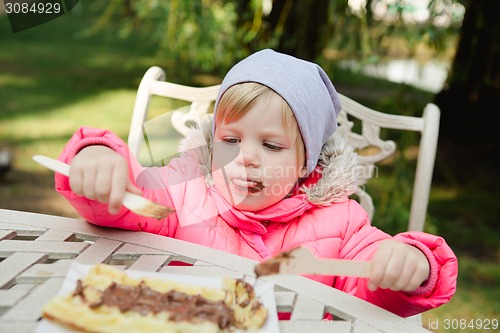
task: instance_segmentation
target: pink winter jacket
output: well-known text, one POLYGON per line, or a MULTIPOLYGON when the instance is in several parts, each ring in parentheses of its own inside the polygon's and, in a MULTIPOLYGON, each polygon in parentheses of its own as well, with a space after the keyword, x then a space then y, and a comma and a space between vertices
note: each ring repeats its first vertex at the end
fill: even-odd
MULTIPOLYGON (((307 246, 317 257, 362 260, 370 260, 380 241, 392 237, 372 226, 364 209, 355 201, 347 198, 355 184, 352 179, 352 162, 357 156, 340 138, 326 144, 334 153, 322 155, 319 165, 324 169, 335 170, 333 179, 321 179, 320 173, 313 173, 307 187, 305 186, 294 195, 260 211, 250 212, 235 209, 221 197, 213 185, 210 173, 210 153, 207 144, 199 146, 203 142, 211 142, 209 125, 203 130, 195 131, 179 148, 185 152, 163 167, 151 167, 143 168, 129 151, 127 145, 116 135, 109 131, 85 127, 80 128, 72 137, 59 157, 61 161, 71 163, 72 158, 85 146, 98 144, 108 146, 124 156, 129 162, 130 178, 149 199, 174 208, 176 212, 162 220, 139 216, 124 208, 116 215, 109 215, 106 205, 76 195, 71 191, 67 177, 56 174, 55 179, 56 188, 71 204, 82 217, 95 225, 154 233, 195 243, 218 249, 259 261, 301 245, 307 246), (343 185, 344 191, 338 191, 339 185, 343 185)), ((401 316, 410 316, 439 306, 450 300, 455 291, 458 268, 456 257, 443 238, 420 232, 404 232, 393 237, 418 248, 427 256, 430 266, 430 278, 413 293, 399 292, 382 289, 371 291, 367 288, 367 279, 325 276, 307 276, 313 279, 359 297, 401 316)))

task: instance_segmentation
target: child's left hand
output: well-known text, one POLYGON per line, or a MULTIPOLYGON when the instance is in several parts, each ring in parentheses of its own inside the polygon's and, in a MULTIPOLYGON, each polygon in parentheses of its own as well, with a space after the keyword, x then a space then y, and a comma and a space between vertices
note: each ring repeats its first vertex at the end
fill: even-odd
POLYGON ((400 291, 411 292, 417 289, 422 283, 428 279, 430 272, 430 268, 427 258, 418 248, 393 239, 388 239, 381 242, 372 260, 372 267, 370 277, 368 283, 368 288, 373 291, 378 288, 389 289, 396 291, 400 291))

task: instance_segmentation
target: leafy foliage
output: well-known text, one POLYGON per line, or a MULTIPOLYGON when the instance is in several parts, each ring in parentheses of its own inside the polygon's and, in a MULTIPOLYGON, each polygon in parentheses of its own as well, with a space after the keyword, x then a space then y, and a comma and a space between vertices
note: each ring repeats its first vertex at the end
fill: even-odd
POLYGON ((461 22, 462 14, 458 0, 429 0, 430 15, 426 19, 416 20, 410 18, 418 8, 410 6, 406 0, 387 1, 383 0, 352 1, 278 0, 173 0, 169 1, 147 0, 110 0, 106 3, 96 2, 93 10, 102 13, 98 21, 88 32, 97 33, 113 17, 123 18, 118 35, 127 36, 133 32, 140 31, 148 42, 157 45, 158 63, 168 65, 175 71, 177 62, 191 64, 191 73, 175 73, 188 80, 191 74, 197 71, 210 72, 225 72, 232 64, 256 50, 269 47, 304 58, 314 60, 327 53, 330 59, 348 58, 377 60, 394 52, 393 42, 396 38, 402 40, 410 55, 415 53, 422 42, 439 52, 448 48, 450 34, 456 34, 461 22))
POLYGON ((103 8, 103 3, 96 3, 92 10, 96 12, 102 12, 99 20, 85 33, 90 34, 96 34, 113 18, 120 17, 121 27, 118 34, 122 37, 127 37, 138 31, 142 36, 145 43, 157 45, 157 64, 173 69, 169 73, 188 80, 192 73, 198 71, 205 72, 213 70, 218 67, 227 68, 234 63, 234 58, 240 54, 238 42, 235 38, 235 24, 237 17, 234 3, 215 0, 206 1, 188 0, 157 1, 149 0, 110 0, 103 8), (179 70, 177 63, 190 64, 187 69, 179 70))

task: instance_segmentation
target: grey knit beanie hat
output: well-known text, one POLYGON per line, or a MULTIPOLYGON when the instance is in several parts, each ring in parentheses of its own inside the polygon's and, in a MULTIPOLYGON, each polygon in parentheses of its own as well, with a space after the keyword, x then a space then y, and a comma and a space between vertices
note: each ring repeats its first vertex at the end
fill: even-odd
POLYGON ((268 49, 264 49, 253 54, 236 64, 226 75, 221 85, 215 105, 215 113, 217 109, 217 105, 222 95, 233 85, 246 82, 256 82, 267 86, 280 95, 288 104, 293 112, 298 124, 306 150, 307 168, 307 176, 315 169, 323 145, 337 128, 337 116, 341 109, 338 95, 332 83, 322 68, 314 63, 268 49))

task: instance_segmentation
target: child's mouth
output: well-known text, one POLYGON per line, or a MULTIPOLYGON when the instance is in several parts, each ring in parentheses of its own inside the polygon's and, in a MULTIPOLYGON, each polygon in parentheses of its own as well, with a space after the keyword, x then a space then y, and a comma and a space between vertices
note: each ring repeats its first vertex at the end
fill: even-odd
POLYGON ((260 181, 244 179, 236 178, 233 179, 233 184, 237 187, 242 189, 246 189, 247 191, 251 193, 255 193, 260 191, 264 188, 265 188, 264 184, 260 181))

